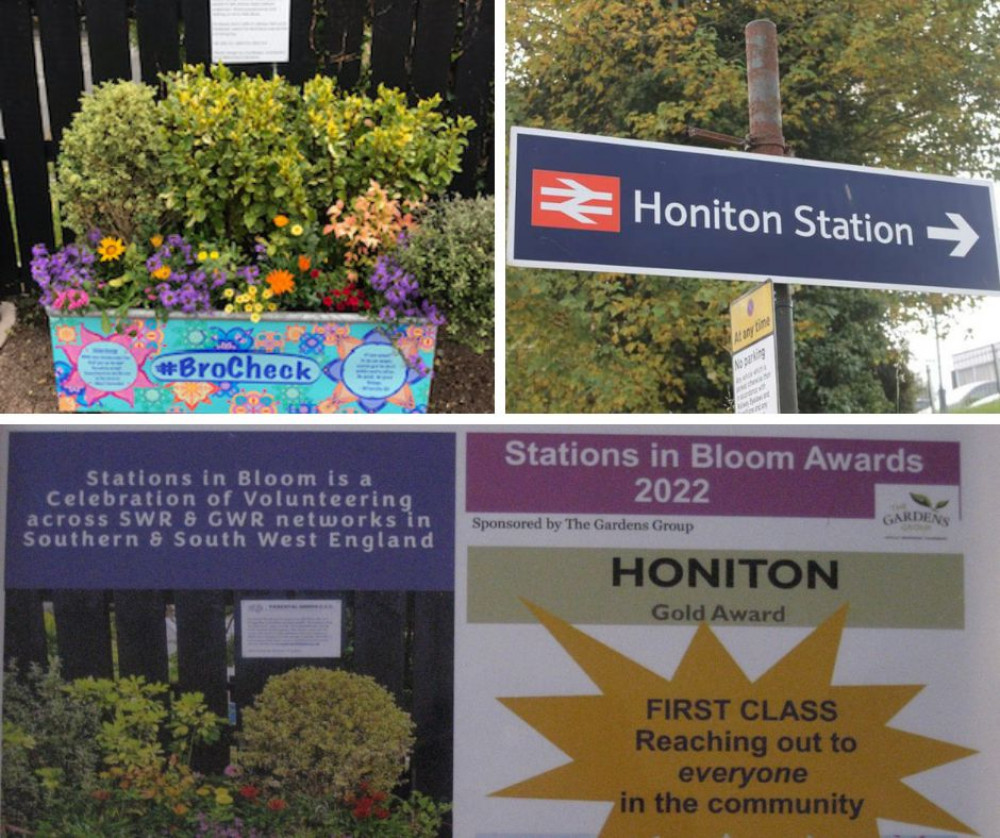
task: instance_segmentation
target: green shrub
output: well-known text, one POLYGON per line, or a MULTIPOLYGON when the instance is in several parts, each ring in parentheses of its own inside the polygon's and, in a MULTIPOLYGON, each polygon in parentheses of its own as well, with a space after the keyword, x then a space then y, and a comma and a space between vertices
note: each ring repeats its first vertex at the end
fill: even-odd
POLYGON ((68 695, 59 672, 58 660, 47 671, 33 663, 24 674, 13 668, 3 675, 3 728, 2 805, 4 822, 24 828, 33 825, 42 814, 57 808, 62 798, 61 787, 85 793, 95 787, 97 771, 100 763, 100 751, 97 742, 100 724, 93 704, 68 695))
POLYGON ((105 765, 127 772, 163 771, 168 766, 162 742, 167 741, 170 754, 177 757, 176 762, 189 767, 194 747, 198 744, 218 742, 225 720, 211 712, 204 703, 204 696, 197 692, 184 693, 168 700, 169 686, 159 683, 148 683, 143 676, 128 676, 116 680, 90 678, 78 679, 64 689, 69 696, 95 708, 101 721, 101 728, 97 738, 105 765))
POLYGON ((281 213, 315 221, 316 213, 310 203, 309 187, 313 166, 305 155, 301 125, 301 99, 297 89, 279 77, 270 79, 236 75, 220 64, 207 72, 199 65, 166 75, 167 94, 160 107, 170 140, 164 158, 167 179, 166 206, 180 215, 189 231, 205 240, 247 242, 270 231, 273 217, 281 213))
POLYGON ((492 346, 494 334, 494 197, 485 198, 444 200, 433 205, 422 219, 419 228, 410 238, 409 245, 398 253, 400 265, 416 277, 423 293, 447 313, 449 335, 480 353, 492 346))
POLYGON ((319 179, 316 190, 327 205, 338 199, 346 202, 365 191, 373 179, 391 194, 397 193, 405 200, 417 200, 442 193, 461 166, 461 156, 467 144, 466 136, 476 123, 469 117, 448 118, 439 111, 440 97, 434 96, 408 108, 405 93, 380 85, 375 99, 359 94, 348 94, 338 90, 333 78, 318 76, 304 84, 303 94, 306 123, 314 144, 319 179))
POLYGON ((412 719, 395 704, 391 695, 370 677, 340 671, 304 667, 270 678, 252 706, 244 711, 239 756, 240 764, 254 772, 268 775, 287 794, 299 793, 318 798, 331 796, 338 800, 364 785, 386 793, 397 784, 414 743, 412 719))
POLYGON ((91 95, 82 97, 81 108, 62 137, 54 193, 61 210, 63 223, 81 236, 96 227, 107 234, 127 239, 160 226, 165 220, 165 207, 158 197, 164 186, 163 157, 166 147, 166 136, 152 87, 125 81, 100 84, 91 95))

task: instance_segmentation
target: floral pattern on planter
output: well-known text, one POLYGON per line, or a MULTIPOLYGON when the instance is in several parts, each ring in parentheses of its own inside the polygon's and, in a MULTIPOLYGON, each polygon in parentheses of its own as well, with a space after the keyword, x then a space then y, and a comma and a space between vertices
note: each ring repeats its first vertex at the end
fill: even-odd
POLYGON ((68 316, 49 312, 59 409, 66 411, 268 414, 273 413, 418 413, 427 411, 437 329, 428 323, 381 327, 363 318, 341 315, 271 314, 256 322, 237 316, 175 315, 160 323, 148 312, 132 311, 116 331, 98 316, 68 316))

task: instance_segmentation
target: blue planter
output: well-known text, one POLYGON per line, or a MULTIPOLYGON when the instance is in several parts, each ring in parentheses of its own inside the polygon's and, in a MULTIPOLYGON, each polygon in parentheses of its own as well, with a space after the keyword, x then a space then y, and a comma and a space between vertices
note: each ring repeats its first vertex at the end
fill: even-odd
POLYGON ((436 327, 423 322, 388 328, 356 315, 278 313, 261 315, 259 323, 237 314, 173 314, 164 323, 152 311, 132 310, 124 320, 107 330, 98 314, 75 316, 49 311, 59 410, 71 412, 293 414, 324 413, 414 413, 427 412, 436 341, 436 327))

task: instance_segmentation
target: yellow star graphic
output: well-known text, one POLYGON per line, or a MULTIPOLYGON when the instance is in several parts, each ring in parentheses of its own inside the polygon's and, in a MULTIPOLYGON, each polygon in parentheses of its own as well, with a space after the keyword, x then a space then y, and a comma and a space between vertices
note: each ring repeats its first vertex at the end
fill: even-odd
POLYGON ((832 616, 755 682, 750 681, 707 625, 700 626, 671 681, 660 676, 533 604, 526 603, 542 624, 592 679, 600 695, 503 698, 499 700, 571 758, 566 764, 497 792, 493 796, 607 802, 613 805, 599 838, 800 838, 878 838, 878 818, 975 835, 972 830, 902 782, 903 778, 976 753, 969 749, 888 727, 890 720, 922 690, 920 686, 833 686, 831 682, 846 615, 846 607, 832 616))

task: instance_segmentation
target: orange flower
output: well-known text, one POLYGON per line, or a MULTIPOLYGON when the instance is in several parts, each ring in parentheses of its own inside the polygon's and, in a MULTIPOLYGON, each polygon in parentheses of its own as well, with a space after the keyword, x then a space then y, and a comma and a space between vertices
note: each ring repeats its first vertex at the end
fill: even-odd
POLYGON ((278 228, 282 228, 286 226, 289 222, 289 218, 285 215, 279 214, 273 218, 273 222, 278 228))
POLYGON ((280 295, 293 290, 295 286, 293 275, 288 270, 277 269, 270 272, 265 278, 266 281, 274 295, 280 295))
POLYGON ((311 266, 311 261, 309 256, 303 255, 298 256, 298 267, 301 272, 305 272, 309 270, 311 266))

